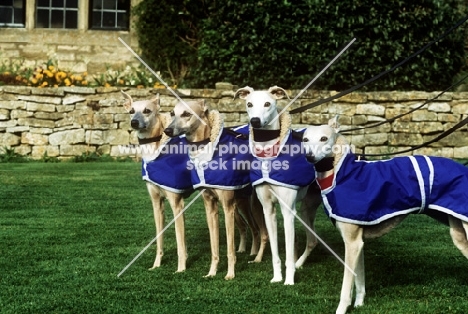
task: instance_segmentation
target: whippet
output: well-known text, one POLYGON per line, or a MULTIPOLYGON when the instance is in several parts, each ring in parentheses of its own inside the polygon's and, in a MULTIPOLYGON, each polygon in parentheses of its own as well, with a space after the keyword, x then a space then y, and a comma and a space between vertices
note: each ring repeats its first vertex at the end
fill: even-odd
POLYGON ((258 248, 260 241, 258 227, 261 223, 261 210, 259 216, 256 211, 250 212, 250 199, 246 197, 240 197, 240 194, 250 187, 249 174, 248 169, 237 168, 240 162, 249 164, 250 154, 241 154, 230 151, 229 145, 241 140, 231 134, 228 130, 223 128, 223 122, 219 112, 214 110, 210 112, 203 101, 188 101, 184 103, 180 102, 175 105, 173 112, 173 120, 164 132, 172 137, 184 134, 190 148, 189 153, 190 162, 186 165, 191 171, 193 188, 204 188, 203 196, 209 230, 212 256, 210 269, 206 277, 211 277, 216 275, 219 258, 219 236, 218 201, 224 210, 227 243, 228 271, 224 279, 229 280, 235 278, 235 267, 236 257, 234 247, 234 224, 238 217, 236 207, 237 207, 251 228, 252 234, 252 247, 251 254, 263 254, 263 250, 266 240, 266 230, 262 235, 262 240, 258 248))
POLYGON ((285 89, 275 86, 266 91, 255 91, 247 86, 236 91, 235 96, 245 100, 246 108, 250 121, 250 129, 249 142, 251 151, 255 160, 259 162, 259 167, 251 169, 251 180, 254 187, 262 204, 272 252, 273 276, 272 282, 279 282, 283 281, 281 266, 281 261, 278 250, 278 236, 275 203, 279 203, 284 221, 286 256, 285 264, 286 270, 285 285, 293 285, 295 269, 301 267, 310 253, 317 244, 317 240, 311 232, 307 231, 307 242, 305 251, 295 263, 294 248, 295 233, 294 226, 294 220, 296 212, 295 203, 302 200, 300 211, 303 219, 313 231, 316 210, 321 201, 320 194, 316 184, 312 184, 315 178, 315 173, 312 165, 308 165, 303 155, 300 151, 301 145, 300 139, 301 135, 291 129, 291 118, 287 112, 279 115, 276 101, 287 96, 285 89))
POLYGON ((345 138, 339 132, 339 124, 336 118, 329 121, 328 125, 308 127, 303 136, 303 143, 308 161, 315 164, 318 183, 322 191, 323 202, 328 215, 334 220, 343 238, 345 246, 345 267, 340 299, 336 314, 342 314, 346 312, 352 301, 353 283, 356 287, 355 308, 364 304, 365 290, 364 253, 363 254, 364 239, 378 237, 387 233, 397 225, 410 213, 424 213, 449 225, 451 238, 456 246, 468 259, 468 168, 446 158, 421 156, 396 157, 390 160, 369 162, 357 160, 345 138))
MULTIPOLYGON (((130 95, 122 91, 125 100, 124 107, 130 114, 130 125, 136 131, 141 150, 142 160, 142 173, 151 199, 157 235, 164 227, 164 199, 167 199, 175 216, 181 212, 184 206, 184 196, 188 196, 193 189, 190 179, 190 172, 184 167, 175 167, 180 163, 184 164, 188 159, 186 154, 169 154, 161 151, 162 146, 173 145, 179 145, 181 139, 177 138, 172 139, 162 132, 172 120, 168 113, 160 113, 160 104, 159 94, 149 100, 134 101, 130 95)), ((177 272, 183 272, 186 268, 187 253, 185 235, 184 215, 175 220, 175 228, 178 257, 178 265, 177 272)), ((156 256, 153 265, 150 269, 160 267, 163 254, 163 235, 160 235, 156 242, 156 256)))

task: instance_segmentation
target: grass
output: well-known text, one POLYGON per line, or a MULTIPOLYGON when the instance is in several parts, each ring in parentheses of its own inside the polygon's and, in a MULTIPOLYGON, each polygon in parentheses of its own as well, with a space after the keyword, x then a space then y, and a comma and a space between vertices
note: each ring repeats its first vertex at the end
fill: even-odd
MULTIPOLYGON (((208 271, 210 258, 208 232, 201 200, 186 211, 187 241, 189 251, 188 268, 184 273, 174 273, 177 267, 176 247, 173 228, 169 228, 165 235, 166 248, 162 268, 148 272, 154 258, 154 248, 149 249, 120 277, 116 276, 155 235, 150 201, 140 175, 140 165, 136 163, 104 163, 2 163, 0 167, 0 313, 333 313, 338 303, 343 267, 323 246, 317 247, 303 268, 298 270, 294 287, 268 283, 272 277, 271 256, 268 249, 262 264, 249 264, 250 256, 241 253, 237 256, 236 279, 225 282, 226 266, 224 230, 220 231, 222 257, 216 278, 202 278, 208 271)), ((468 313, 468 262, 452 244, 446 227, 423 216, 412 216, 389 235, 366 243, 367 297, 365 306, 350 312, 354 314, 373 313, 468 313)), ((322 211, 318 211, 317 232, 342 257, 343 245, 339 235, 322 211)), ((305 246, 303 229, 297 224, 299 248, 305 246)), ((284 247, 280 246, 281 257, 284 261, 284 247)), ((166 221, 173 219, 169 209, 166 221)))

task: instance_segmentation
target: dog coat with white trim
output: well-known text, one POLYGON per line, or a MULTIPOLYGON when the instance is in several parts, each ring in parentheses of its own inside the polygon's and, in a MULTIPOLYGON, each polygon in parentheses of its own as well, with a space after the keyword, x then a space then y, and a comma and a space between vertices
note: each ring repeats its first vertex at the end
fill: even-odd
POLYGON ((186 150, 184 152, 184 147, 187 143, 185 137, 176 137, 171 139, 166 143, 161 143, 157 157, 150 161, 143 160, 142 165, 142 176, 143 180, 150 182, 167 190, 177 193, 183 193, 192 189, 191 174, 187 167, 187 163, 190 161, 186 150))
MULTIPOLYGON (((190 161, 189 168, 191 171, 191 180, 194 188, 205 187, 217 188, 227 190, 238 190, 250 185, 249 171, 252 158, 248 150, 248 142, 246 138, 240 137, 226 129, 222 127, 222 121, 218 121, 218 128, 212 126, 212 138, 205 146, 198 151, 190 154, 190 161)), ((219 119, 217 112, 211 111, 213 119, 219 119)), ((212 124, 216 124, 215 120, 212 124)))
POLYGON ((343 155, 336 168, 333 180, 327 180, 332 186, 324 186, 324 180, 318 180, 322 190, 322 196, 326 211, 330 218, 340 221, 363 225, 374 225, 398 215, 410 213, 424 213, 438 219, 447 214, 468 222, 468 168, 449 159, 440 157, 416 156, 398 157, 383 161, 358 161, 351 152, 343 155))
MULTIPOLYGON (((302 139, 294 137, 292 129, 285 129, 290 125, 286 119, 290 117, 284 113, 279 117, 287 117, 281 120, 282 134, 279 141, 271 148, 271 151, 263 152, 256 148, 252 135, 250 137, 250 149, 254 158, 250 174, 250 179, 253 186, 266 182, 276 185, 297 189, 310 185, 315 179, 315 170, 314 165, 306 160, 302 151, 302 139)), ((305 131, 305 129, 293 132, 299 133, 305 131)))

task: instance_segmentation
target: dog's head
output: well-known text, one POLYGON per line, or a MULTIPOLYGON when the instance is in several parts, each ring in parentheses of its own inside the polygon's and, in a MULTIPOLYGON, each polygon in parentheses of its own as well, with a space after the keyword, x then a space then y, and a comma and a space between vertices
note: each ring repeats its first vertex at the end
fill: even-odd
POLYGON ((157 115, 160 109, 160 103, 159 94, 149 100, 145 100, 133 101, 132 97, 128 94, 123 91, 121 92, 125 99, 124 107, 131 116, 130 124, 133 129, 138 130, 150 130, 155 123, 157 118, 157 115))
POLYGON ((334 151, 333 149, 337 139, 339 133, 340 127, 338 120, 338 116, 337 116, 329 120, 328 125, 312 126, 308 126, 304 133, 302 143, 306 153, 306 157, 308 161, 312 163, 316 163, 320 161, 326 157, 332 157, 334 151))
POLYGON ((234 98, 238 97, 246 101, 246 107, 250 122, 253 128, 262 128, 272 120, 278 113, 276 104, 277 100, 286 97, 288 97, 286 92, 283 88, 276 86, 271 87, 266 91, 254 91, 254 89, 248 86, 247 86, 236 91, 234 98))
POLYGON ((170 137, 178 136, 184 134, 193 134, 206 119, 208 115, 208 109, 205 104, 204 100, 197 100, 195 101, 191 101, 179 102, 175 105, 174 109, 171 113, 172 121, 163 132, 170 137))

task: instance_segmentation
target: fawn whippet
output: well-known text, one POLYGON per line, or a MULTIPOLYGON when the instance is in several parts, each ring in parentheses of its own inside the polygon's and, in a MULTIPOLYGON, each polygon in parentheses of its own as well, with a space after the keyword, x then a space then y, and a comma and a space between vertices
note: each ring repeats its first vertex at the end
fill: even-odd
POLYGON ((398 157, 382 161, 365 161, 357 160, 345 138, 339 132, 339 124, 336 118, 330 120, 328 125, 308 127, 303 136, 303 143, 308 161, 315 164, 317 181, 321 188, 323 201, 327 214, 334 220, 343 238, 345 246, 345 267, 340 299, 336 314, 342 314, 346 312, 352 301, 353 284, 356 289, 355 308, 364 304, 365 290, 364 256, 363 251, 364 239, 378 237, 390 231, 410 213, 424 213, 445 223, 450 226, 450 234, 456 247, 468 258, 468 168, 449 159, 439 157, 417 156, 398 157))

